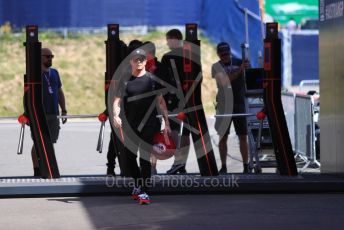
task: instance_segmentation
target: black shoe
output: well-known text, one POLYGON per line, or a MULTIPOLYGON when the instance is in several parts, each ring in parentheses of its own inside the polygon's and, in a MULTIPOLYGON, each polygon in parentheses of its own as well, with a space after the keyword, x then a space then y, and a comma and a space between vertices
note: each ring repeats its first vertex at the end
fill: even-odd
POLYGON ((248 174, 249 172, 249 164, 245 164, 244 162, 243 167, 243 172, 244 174, 248 174))
POLYGON ((185 165, 181 164, 177 164, 179 165, 173 165, 170 170, 169 169, 166 173, 170 175, 174 175, 178 173, 185 174, 187 173, 185 167, 185 165))
POLYGON ((227 174, 227 168, 224 166, 223 165, 219 171, 219 174, 227 174))
POLYGON ((34 177, 41 177, 41 175, 39 167, 35 167, 33 168, 34 172, 34 177))
POLYGON ((115 168, 109 167, 108 166, 106 175, 111 176, 116 176, 114 169, 115 168))
POLYGON ((182 174, 186 174, 187 172, 185 168, 185 165, 182 166, 184 167, 182 167, 177 171, 182 174))

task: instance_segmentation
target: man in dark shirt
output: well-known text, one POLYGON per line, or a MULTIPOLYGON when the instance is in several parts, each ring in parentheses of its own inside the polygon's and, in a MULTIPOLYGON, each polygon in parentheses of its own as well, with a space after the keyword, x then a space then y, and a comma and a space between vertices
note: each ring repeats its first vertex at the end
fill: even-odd
POLYGON ((147 62, 145 50, 137 49, 130 54, 130 63, 132 70, 131 75, 129 79, 125 76, 121 78, 119 86, 116 90, 116 94, 113 106, 113 121, 116 128, 123 128, 125 149, 124 152, 124 164, 125 170, 130 176, 134 178, 135 184, 132 194, 132 199, 139 200, 140 204, 150 204, 150 199, 146 192, 149 186, 149 182, 151 175, 151 170, 150 155, 152 150, 153 138, 155 133, 160 130, 160 122, 157 116, 157 105, 163 115, 165 122, 165 135, 169 135, 171 131, 170 129, 167 111, 165 101, 160 90, 161 86, 154 80, 155 77, 150 73, 146 72, 145 67, 147 62), (140 149, 140 169, 138 166, 136 158, 138 149, 140 149), (124 116, 120 116, 122 99, 123 100, 124 116))
MULTIPOLYGON (((217 45, 217 53, 220 60, 212 65, 212 77, 217 81, 218 93, 216 98, 217 102, 217 114, 230 114, 232 113, 241 114, 246 112, 245 101, 245 82, 242 74, 244 67, 239 60, 231 57, 230 47, 228 43, 222 42, 217 45), (233 103, 229 100, 233 98, 233 103)), ((240 149, 243 161, 244 173, 248 173, 248 155, 247 132, 247 124, 246 117, 232 117, 232 121, 230 117, 221 118, 216 118, 215 126, 220 138, 219 145, 219 149, 222 166, 219 172, 222 173, 227 173, 226 161, 227 159, 227 141, 231 123, 233 120, 235 131, 238 136, 240 149)))
MULTIPOLYGON (((59 114, 59 105, 61 108, 61 115, 67 115, 67 112, 65 102, 65 98, 64 93, 62 89, 62 85, 59 74, 57 70, 53 68, 51 68, 52 64, 52 60, 54 57, 51 50, 47 48, 42 48, 41 52, 42 60, 42 86, 43 102, 43 106, 45 110, 47 122, 52 142, 56 144, 59 134, 60 127, 59 120, 57 117, 59 114)), ((40 173, 38 160, 34 146, 33 146, 31 152, 34 170, 34 176, 40 176, 40 173)), ((63 124, 66 123, 67 119, 62 119, 63 124)))
MULTIPOLYGON (((178 79, 181 83, 183 79, 185 79, 183 71, 183 40, 182 33, 177 29, 172 29, 166 33, 167 44, 170 50, 168 53, 164 54, 161 60, 162 65, 166 71, 166 74, 164 74, 164 81, 166 82, 175 88, 175 90, 169 89, 168 93, 164 95, 167 106, 169 113, 176 114, 183 111, 185 101, 183 101, 184 96, 182 89, 178 87, 177 83, 178 79)), ((175 159, 171 169, 166 172, 169 174, 186 173, 185 167, 188 156, 190 145, 190 131, 184 127, 181 139, 180 149, 175 152, 175 159)), ((171 128, 172 132, 172 137, 177 144, 177 142, 180 125, 181 124, 174 119, 170 119, 171 128)))

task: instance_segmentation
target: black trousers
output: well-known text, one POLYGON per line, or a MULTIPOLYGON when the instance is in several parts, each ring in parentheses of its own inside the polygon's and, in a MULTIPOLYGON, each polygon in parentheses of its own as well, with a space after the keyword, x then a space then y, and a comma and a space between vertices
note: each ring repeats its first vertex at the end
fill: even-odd
POLYGON ((122 142, 119 137, 118 137, 114 131, 113 130, 110 134, 110 140, 108 148, 107 157, 108 164, 107 162, 108 169, 109 168, 115 168, 116 162, 116 157, 118 158, 119 166, 120 166, 121 176, 128 176, 128 174, 129 173, 125 172, 123 165, 123 160, 122 160, 124 153, 124 147, 122 142))
POLYGON ((110 168, 114 168, 116 163, 115 161, 117 154, 117 148, 116 150, 115 145, 114 138, 116 138, 111 131, 110 136, 110 140, 108 148, 107 157, 108 162, 107 165, 110 168))
POLYGON ((136 136, 130 135, 132 136, 126 136, 124 153, 123 160, 124 170, 134 179, 136 188, 140 186, 143 191, 147 191, 150 186, 151 171, 151 167, 150 158, 152 147, 154 134, 156 133, 156 129, 154 127, 146 126, 140 131, 135 131, 136 136), (139 160, 140 164, 140 168, 137 163, 138 150, 140 150, 140 158, 139 160), (129 137, 130 141, 127 141, 129 137))

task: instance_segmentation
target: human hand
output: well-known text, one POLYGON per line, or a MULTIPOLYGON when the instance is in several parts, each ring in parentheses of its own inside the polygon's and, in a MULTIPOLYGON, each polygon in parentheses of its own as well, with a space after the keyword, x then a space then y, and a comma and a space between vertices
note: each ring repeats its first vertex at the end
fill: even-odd
MULTIPOLYGON (((67 115, 67 111, 65 110, 64 109, 61 113, 62 116, 66 116, 67 115)), ((62 119, 62 124, 65 124, 67 122, 67 118, 62 118, 61 121, 62 119)))
POLYGON ((122 122, 120 117, 118 116, 114 116, 114 124, 116 128, 118 128, 122 127, 122 122))
POLYGON ((245 71, 243 70, 247 69, 251 67, 250 61, 249 60, 245 60, 240 66, 241 71, 245 71))

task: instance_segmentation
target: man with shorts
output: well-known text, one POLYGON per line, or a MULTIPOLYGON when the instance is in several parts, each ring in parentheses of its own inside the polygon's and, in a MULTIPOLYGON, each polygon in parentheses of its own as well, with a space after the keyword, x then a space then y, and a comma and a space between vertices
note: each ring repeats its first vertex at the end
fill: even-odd
MULTIPOLYGON (((220 60, 212 65, 212 76, 217 81, 218 93, 216 98, 217 102, 216 110, 217 114, 239 114, 246 112, 245 103, 245 83, 242 74, 245 66, 241 65, 241 60, 237 59, 231 57, 231 52, 229 44, 225 42, 222 42, 217 45, 217 53, 220 60), (231 95, 233 98, 233 112, 229 106, 231 95)), ((215 128, 220 138, 219 145, 219 149, 222 166, 219 172, 221 174, 227 173, 227 167, 226 163, 227 157, 227 141, 230 128, 232 121, 233 121, 236 134, 238 134, 240 150, 243 162, 243 172, 248 174, 248 154, 247 131, 247 124, 246 117, 233 117, 229 124, 227 123, 231 117, 216 117, 215 128)))
MULTIPOLYGON (((56 143, 59 135, 60 126, 58 117, 59 113, 59 105, 62 111, 60 115, 66 115, 67 113, 65 102, 65 98, 64 93, 62 89, 62 85, 59 74, 57 70, 53 68, 51 68, 52 64, 52 60, 54 57, 51 50, 47 48, 42 48, 41 53, 42 67, 42 86, 43 106, 45 110, 46 117, 51 139, 52 143, 56 143)), ((34 176, 41 176, 39 166, 39 160, 36 153, 35 149, 33 144, 31 152, 34 172, 34 176)), ((65 124, 68 119, 62 119, 62 123, 65 124)))

